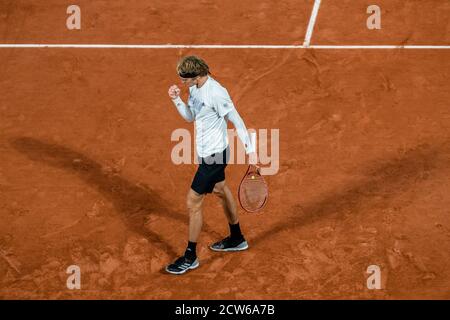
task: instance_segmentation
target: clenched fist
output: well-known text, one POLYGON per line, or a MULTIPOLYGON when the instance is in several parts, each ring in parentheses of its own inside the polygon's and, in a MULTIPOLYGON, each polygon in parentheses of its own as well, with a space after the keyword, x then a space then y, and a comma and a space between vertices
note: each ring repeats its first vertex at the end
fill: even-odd
POLYGON ((171 99, 175 99, 179 97, 181 91, 178 87, 177 85, 173 85, 169 88, 168 93, 168 94, 171 99))

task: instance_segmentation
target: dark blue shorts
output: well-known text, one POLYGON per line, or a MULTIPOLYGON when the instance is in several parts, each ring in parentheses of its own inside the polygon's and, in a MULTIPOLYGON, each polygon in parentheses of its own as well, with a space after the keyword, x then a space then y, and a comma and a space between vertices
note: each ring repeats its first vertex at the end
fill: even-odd
POLYGON ((199 194, 203 194, 212 193, 213 190, 216 183, 220 182, 225 180, 225 169, 229 160, 230 155, 229 146, 225 150, 219 153, 213 154, 205 158, 199 157, 199 166, 193 180, 190 188, 199 194))

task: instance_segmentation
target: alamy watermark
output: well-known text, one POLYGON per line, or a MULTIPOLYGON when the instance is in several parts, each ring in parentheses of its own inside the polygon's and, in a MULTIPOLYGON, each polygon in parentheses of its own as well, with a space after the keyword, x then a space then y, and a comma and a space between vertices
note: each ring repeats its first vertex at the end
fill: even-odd
POLYGON ((81 288, 81 270, 79 266, 75 265, 72 265, 67 268, 66 273, 69 274, 68 279, 67 277, 66 285, 69 290, 73 290, 75 289, 80 290, 81 288))
POLYGON ((67 8, 66 13, 70 15, 67 19, 66 22, 66 26, 68 30, 80 30, 81 28, 81 10, 79 6, 77 5, 71 5, 67 8))
POLYGON ((368 275, 369 273, 370 275, 367 279, 367 288, 370 290, 377 289, 381 289, 381 270, 379 266, 377 265, 369 265, 366 271, 368 275))
POLYGON ((367 28, 370 30, 378 29, 377 30, 381 29, 381 8, 377 5, 370 5, 367 9, 367 14, 371 14, 368 18, 366 24, 367 28))
MULTIPOLYGON (((249 130, 252 143, 255 147, 258 158, 258 164, 261 165, 260 170, 262 175, 275 175, 279 170, 279 129, 270 129, 270 136, 268 129, 260 129, 258 130, 249 130)), ((177 142, 173 147, 171 153, 171 159, 173 163, 177 165, 184 164, 201 163, 194 147, 194 143, 189 130, 182 128, 178 128, 172 132, 170 141, 177 142)), ((227 154, 228 160, 228 164, 246 164, 246 152, 242 143, 235 143, 238 139, 238 135, 235 130, 227 129, 229 149, 227 154)), ((221 164, 223 160, 216 157, 223 155, 214 155, 205 161, 214 161, 221 164)))

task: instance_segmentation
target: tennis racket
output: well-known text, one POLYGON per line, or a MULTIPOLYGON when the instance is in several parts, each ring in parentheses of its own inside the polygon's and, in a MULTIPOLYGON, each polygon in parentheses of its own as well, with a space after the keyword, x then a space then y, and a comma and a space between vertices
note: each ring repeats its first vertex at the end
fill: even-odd
POLYGON ((253 213, 257 212, 263 209, 267 202, 268 198, 268 187, 264 177, 260 173, 260 169, 256 166, 250 164, 239 186, 238 194, 238 198, 241 206, 245 211, 253 213))

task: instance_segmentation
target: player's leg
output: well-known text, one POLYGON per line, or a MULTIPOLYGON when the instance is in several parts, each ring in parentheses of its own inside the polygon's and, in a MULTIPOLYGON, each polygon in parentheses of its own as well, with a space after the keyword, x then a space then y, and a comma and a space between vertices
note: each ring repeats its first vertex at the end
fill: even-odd
POLYGON ((224 180, 224 181, 217 183, 216 184, 213 190, 213 193, 220 198, 224 212, 229 224, 235 224, 239 222, 238 219, 236 203, 230 189, 229 189, 224 180))
POLYGON ((202 204, 205 195, 212 192, 217 178, 215 176, 216 172, 220 167, 207 165, 202 159, 191 184, 191 187, 187 195, 187 205, 189 216, 189 241, 184 255, 168 266, 166 269, 169 273, 178 274, 184 273, 190 269, 197 268, 199 265, 199 261, 196 254, 196 247, 198 238, 201 231, 203 221, 202 214, 202 204))
POLYGON ((190 189, 187 196, 187 206, 189 214, 189 241, 195 243, 196 243, 200 234, 203 222, 202 211, 202 206, 204 198, 204 194, 198 194, 195 190, 190 189))
POLYGON ((237 211, 237 206, 231 191, 223 179, 223 181, 216 183, 214 188, 213 193, 220 198, 224 211, 226 217, 228 221, 230 229, 230 236, 229 236, 222 240, 217 242, 210 246, 211 249, 215 251, 240 251, 248 249, 248 244, 241 232, 237 211))
POLYGON ((175 262, 171 264, 166 267, 166 271, 173 274, 182 274, 191 269, 195 269, 199 266, 199 262, 197 258, 196 251, 196 247, 198 238, 201 231, 203 221, 202 216, 202 205, 204 197, 204 194, 200 194, 195 191, 190 189, 187 195, 187 206, 189 214, 189 238, 188 245, 185 252, 183 256, 179 257, 175 262))

